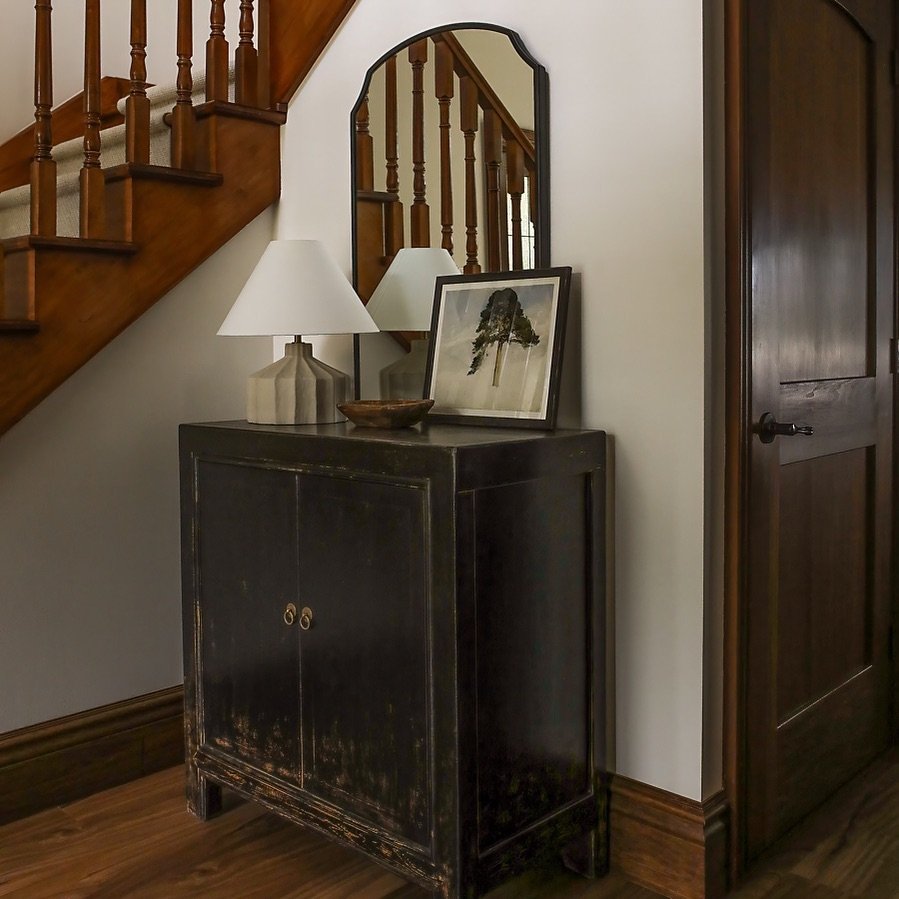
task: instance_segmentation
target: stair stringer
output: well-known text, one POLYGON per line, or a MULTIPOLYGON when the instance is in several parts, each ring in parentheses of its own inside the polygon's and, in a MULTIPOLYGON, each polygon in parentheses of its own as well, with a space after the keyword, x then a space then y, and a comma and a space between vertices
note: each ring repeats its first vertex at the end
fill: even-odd
POLYGON ((285 116, 275 113, 256 113, 226 104, 207 104, 196 108, 198 123, 198 167, 212 168, 221 178, 204 179, 162 168, 124 165, 107 171, 109 238, 132 244, 129 252, 70 242, 5 241, 5 288, 7 309, 29 309, 40 329, 30 334, 0 333, 0 435, 6 431, 185 277, 276 200, 280 193, 280 128, 285 116))

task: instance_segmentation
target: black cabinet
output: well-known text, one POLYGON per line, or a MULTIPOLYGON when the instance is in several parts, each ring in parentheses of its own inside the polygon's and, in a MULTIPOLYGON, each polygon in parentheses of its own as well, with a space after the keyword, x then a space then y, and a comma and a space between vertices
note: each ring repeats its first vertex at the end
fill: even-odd
POLYGON ((393 432, 358 430, 346 425, 271 427, 235 422, 181 427, 186 728, 189 808, 202 819, 218 810, 223 785, 357 848, 443 896, 476 896, 545 854, 563 852, 588 874, 604 866, 606 799, 604 768, 604 520, 605 438, 601 432, 532 432, 437 426, 393 432))

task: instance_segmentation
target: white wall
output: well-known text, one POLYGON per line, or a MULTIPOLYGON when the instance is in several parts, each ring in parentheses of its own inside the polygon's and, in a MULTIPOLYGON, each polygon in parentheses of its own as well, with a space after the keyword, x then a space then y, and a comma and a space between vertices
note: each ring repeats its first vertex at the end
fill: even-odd
POLYGON ((0 439, 0 733, 175 685, 182 680, 177 426, 186 421, 244 418, 246 376, 271 360, 271 342, 266 339, 220 338, 215 333, 273 233, 273 212, 263 214, 102 351, 0 439))
MULTIPOLYGON (((705 522, 706 360, 711 348, 704 241, 702 0, 566 0, 562 4, 469 0, 360 0, 293 102, 284 136, 284 187, 277 225, 281 237, 319 237, 350 271, 349 113, 370 63, 414 32, 454 22, 488 20, 517 30, 550 76, 553 263, 570 265, 581 275, 581 327, 568 347, 580 352, 582 423, 614 434, 616 451, 617 771, 687 797, 702 798, 704 591, 706 587, 705 522)), ((347 367, 351 362, 348 340, 321 342, 326 361, 347 367)), ((711 666, 710 676, 720 678, 720 658, 711 666)))

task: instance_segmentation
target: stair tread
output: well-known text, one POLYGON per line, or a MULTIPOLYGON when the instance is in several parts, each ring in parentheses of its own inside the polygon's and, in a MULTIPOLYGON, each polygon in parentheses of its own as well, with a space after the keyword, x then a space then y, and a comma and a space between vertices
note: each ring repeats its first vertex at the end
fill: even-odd
POLYGON ((118 254, 135 254, 139 248, 134 242, 99 239, 89 239, 77 237, 50 237, 31 235, 21 235, 7 238, 0 239, 0 243, 6 253, 35 248, 44 248, 64 250, 103 252, 118 254))
POLYGON ((125 163, 104 170, 107 183, 131 177, 191 183, 199 185, 212 186, 217 186, 223 183, 223 177, 220 173, 189 170, 149 164, 125 163))
POLYGON ((28 319, 6 319, 0 318, 0 332, 16 334, 23 334, 32 333, 38 331, 40 326, 38 322, 28 319))
POLYGON ((285 124, 287 117, 286 112, 276 109, 261 109, 228 101, 212 100, 194 106, 195 116, 200 119, 214 115, 220 115, 233 118, 240 118, 258 121, 278 126, 285 124))

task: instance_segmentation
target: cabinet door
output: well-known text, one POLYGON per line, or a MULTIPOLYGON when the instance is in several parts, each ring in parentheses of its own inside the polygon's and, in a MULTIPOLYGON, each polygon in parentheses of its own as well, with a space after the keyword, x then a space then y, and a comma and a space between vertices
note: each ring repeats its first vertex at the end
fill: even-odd
POLYGON ((296 602, 297 564, 296 476, 290 473, 245 465, 200 461, 198 468, 199 629, 200 745, 295 782, 299 768, 298 750, 299 668, 297 628, 286 625, 283 615, 288 604, 296 602))
POLYGON ((313 626, 301 635, 302 679, 303 788, 393 833, 422 845, 430 845, 429 702, 425 513, 427 492, 418 488, 351 479, 300 476, 300 601, 313 610, 313 626))

